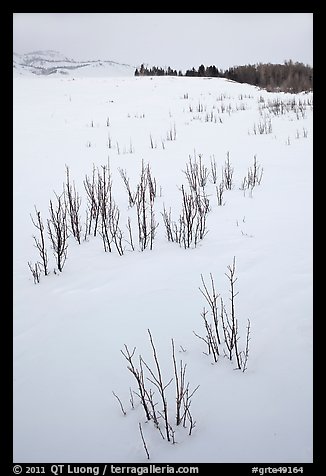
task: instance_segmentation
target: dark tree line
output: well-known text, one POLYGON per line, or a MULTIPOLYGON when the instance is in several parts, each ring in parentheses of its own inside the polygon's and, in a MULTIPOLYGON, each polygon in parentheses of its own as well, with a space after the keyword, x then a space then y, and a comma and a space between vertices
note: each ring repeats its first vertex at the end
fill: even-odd
POLYGON ((262 64, 239 66, 231 68, 225 71, 223 76, 228 79, 243 83, 248 83, 272 91, 278 90, 283 91, 296 93, 302 91, 313 90, 313 68, 298 62, 295 63, 290 60, 283 63, 285 64, 262 64))
POLYGON ((290 60, 284 62, 284 64, 259 63, 254 65, 250 64, 241 66, 234 66, 224 71, 220 70, 214 65, 205 67, 202 63, 197 70, 194 68, 187 70, 184 75, 180 70, 178 72, 169 67, 165 69, 158 67, 147 68, 142 64, 139 70, 137 68, 134 76, 161 76, 165 75, 174 76, 203 77, 221 77, 241 83, 246 83, 266 89, 269 91, 283 91, 296 93, 313 89, 313 68, 302 63, 290 60))
POLYGON ((185 75, 185 76, 196 77, 222 77, 222 74, 215 65, 213 65, 206 67, 202 64, 201 64, 197 71, 194 67, 190 70, 186 70, 185 75))
POLYGON ((170 67, 169 67, 165 69, 161 67, 153 66, 152 68, 148 68, 143 65, 145 64, 142 64, 139 69, 135 69, 135 76, 182 76, 182 73, 180 69, 177 73, 177 70, 174 70, 170 67))

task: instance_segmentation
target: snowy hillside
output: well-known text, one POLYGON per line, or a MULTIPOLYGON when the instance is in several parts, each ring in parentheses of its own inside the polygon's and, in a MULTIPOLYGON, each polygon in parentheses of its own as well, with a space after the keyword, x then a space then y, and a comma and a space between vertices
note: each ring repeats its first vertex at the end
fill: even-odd
MULTIPOLYGON (((87 78, 72 79, 64 76, 52 79, 20 76, 13 80, 14 180, 13 215, 14 227, 14 462, 198 463, 203 462, 299 463, 312 462, 312 196, 313 94, 268 93, 254 87, 221 79, 173 77, 87 78), (68 199, 68 188, 79 206, 80 245, 66 208, 68 231, 66 258, 60 273, 48 231, 55 233, 49 206, 60 215, 68 199), (45 276, 39 264, 40 280, 35 284, 30 268, 43 261, 35 244, 41 240, 36 213, 43 222, 49 275, 45 276), (184 375, 184 390, 177 404, 176 393, 184 375), (164 390, 160 393, 158 361, 164 390), (146 456, 141 430, 151 459, 146 456), (212 308, 217 311, 215 327, 212 308), (136 376, 144 383, 139 389, 136 376), (67 189, 67 167, 70 185, 67 189)), ((26 68, 49 66, 32 60, 26 68)))
POLYGON ((75 77, 94 77, 103 76, 108 77, 133 76, 136 67, 107 60, 97 60, 79 61, 66 57, 57 51, 47 50, 45 51, 37 51, 21 55, 13 53, 13 71, 14 77, 21 76, 25 76, 42 75, 46 76, 53 75, 67 75, 75 77))

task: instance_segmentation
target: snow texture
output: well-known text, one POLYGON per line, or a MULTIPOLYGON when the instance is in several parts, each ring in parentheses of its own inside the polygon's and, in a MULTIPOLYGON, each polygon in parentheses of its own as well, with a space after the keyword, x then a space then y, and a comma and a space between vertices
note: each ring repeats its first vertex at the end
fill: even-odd
POLYGON ((20 76, 13 79, 14 175, 14 360, 14 462, 90 462, 143 463, 148 462, 139 431, 140 421, 152 463, 212 462, 301 463, 312 462, 312 93, 296 95, 266 92, 255 87, 215 78, 144 77, 90 78, 20 76), (89 237, 79 245, 70 235, 67 260, 62 273, 54 273, 55 261, 46 235, 51 273, 35 284, 26 262, 40 259, 32 237, 37 231, 30 220, 36 205, 46 226, 49 201, 62 192, 66 164, 82 198, 81 213, 84 221, 87 201, 83 181, 93 168, 107 164, 109 158, 113 183, 112 194, 121 211, 120 226, 127 241, 127 219, 130 215, 135 231, 135 251, 124 241, 125 255, 104 252, 101 236, 89 237), (187 429, 174 426, 174 381, 166 389, 171 422, 175 430, 176 445, 164 440, 151 422, 147 422, 137 396, 131 409, 129 389, 138 390, 120 349, 136 347, 135 364, 139 354, 155 369, 147 328, 152 333, 165 383, 173 376, 171 337, 175 341, 177 361, 188 364, 186 377, 191 389, 200 386, 192 398, 191 409, 196 425, 190 437, 187 429), (177 221, 181 208, 181 184, 186 184, 185 165, 200 154, 205 165, 215 158, 219 181, 228 152, 234 172, 234 187, 223 194, 224 206, 218 206, 215 186, 210 178, 205 188, 211 205, 207 218, 207 236, 189 250, 167 241, 162 215, 164 204, 177 221), (219 294, 229 306, 229 287, 225 273, 236 257, 235 308, 239 326, 239 346, 244 347, 247 318, 252 322, 248 369, 243 373, 223 355, 215 364, 205 345, 193 332, 205 336, 201 312, 207 304, 199 290, 202 275, 208 284, 211 272, 219 294), (134 210, 129 208, 127 193, 118 169, 126 170, 133 191, 138 183, 142 162, 150 164, 158 189, 154 214, 159 225, 152 250, 139 251, 134 210), (263 169, 262 181, 251 193, 239 189, 255 157, 263 169), (266 105, 281 103, 289 105, 283 114, 275 114, 266 105), (272 132, 259 134, 257 125, 271 119, 272 132), (127 413, 124 417, 112 390, 119 396, 127 413), (176 140, 166 140, 171 129, 176 131, 176 140))

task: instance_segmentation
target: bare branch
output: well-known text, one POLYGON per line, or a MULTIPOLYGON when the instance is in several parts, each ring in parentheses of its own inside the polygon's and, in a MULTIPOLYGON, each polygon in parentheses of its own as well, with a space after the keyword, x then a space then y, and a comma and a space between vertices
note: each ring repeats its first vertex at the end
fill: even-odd
POLYGON ((48 267, 48 256, 47 251, 45 246, 44 229, 43 220, 42 222, 40 211, 37 210, 35 205, 35 211, 37 219, 35 222, 32 216, 30 214, 33 225, 39 230, 40 238, 41 239, 38 239, 34 236, 33 236, 36 248, 38 249, 41 260, 42 268, 43 266, 43 271, 45 276, 49 274, 48 267))
MULTIPOLYGON (((168 406, 164 391, 165 391, 165 389, 168 384, 164 386, 163 382, 159 363, 156 351, 150 330, 148 328, 148 332, 152 349, 157 372, 157 377, 154 377, 155 381, 157 382, 163 405, 164 418, 165 424, 165 428, 166 432, 167 440, 170 441, 170 436, 168 416, 168 406)), ((152 371, 151 374, 153 375, 152 371)))
POLYGON ((61 196, 55 194, 57 201, 57 205, 55 209, 51 199, 50 202, 50 219, 47 220, 48 225, 48 234, 50 238, 52 245, 54 255, 56 260, 57 266, 59 271, 62 272, 67 256, 68 241, 67 213, 66 207, 64 201, 61 196))
POLYGON ((121 410, 124 416, 125 414, 126 416, 126 413, 123 406, 121 401, 119 397, 113 392, 115 391, 112 391, 113 395, 115 396, 118 401, 120 405, 121 410))
POLYGON ((143 444, 147 457, 148 461, 150 458, 150 457, 146 444, 143 434, 141 424, 139 421, 139 428, 143 444))
POLYGON ((249 354, 249 342, 251 338, 250 337, 250 326, 251 324, 249 318, 248 321, 247 331, 246 338, 246 346, 244 354, 244 359, 242 369, 244 373, 247 369, 247 365, 249 354))
POLYGON ((122 350, 120 350, 122 354, 125 358, 129 364, 127 367, 128 369, 133 375, 137 382, 142 406, 143 406, 147 420, 150 420, 151 418, 150 414, 146 400, 146 391, 144 383, 144 379, 142 367, 142 359, 139 355, 140 367, 140 371, 135 367, 132 359, 134 355, 136 349, 135 347, 131 353, 128 348, 125 344, 125 352, 122 350))
POLYGON ((28 262, 28 265, 31 272, 34 280, 34 284, 36 284, 40 282, 40 265, 37 261, 34 265, 34 267, 33 267, 31 262, 28 262))

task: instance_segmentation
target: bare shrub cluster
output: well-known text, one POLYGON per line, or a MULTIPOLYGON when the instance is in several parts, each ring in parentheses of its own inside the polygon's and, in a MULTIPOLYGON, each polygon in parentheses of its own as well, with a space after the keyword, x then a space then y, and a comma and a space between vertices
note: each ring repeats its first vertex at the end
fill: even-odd
MULTIPOLYGON (((124 241, 130 244, 133 251, 135 248, 131 221, 129 217, 126 226, 128 230, 129 241, 125 238, 119 223, 120 217, 120 211, 118 206, 112 196, 112 176, 109 165, 97 169, 93 168, 93 173, 91 178, 86 176, 84 183, 88 199, 87 227, 88 233, 96 236, 98 226, 100 226, 100 234, 103 240, 104 247, 105 251, 112 252, 112 244, 121 256, 124 252, 124 241)), ((153 249, 154 238, 158 224, 155 219, 154 204, 157 193, 156 179, 152 175, 151 169, 149 164, 145 165, 142 160, 140 178, 136 190, 132 191, 129 178, 126 171, 120 168, 118 169, 128 195, 129 208, 136 207, 137 217, 138 241, 140 250, 153 249)))
MULTIPOLYGON (((133 193, 126 170, 118 169, 128 194, 129 207, 133 208, 135 205, 137 217, 138 243, 141 251, 148 249, 152 250, 157 228, 159 224, 156 220, 154 206, 157 195, 157 184, 149 163, 146 166, 142 160, 139 182, 135 190, 133 193)), ((128 218, 127 227, 129 235, 129 243, 133 251, 135 248, 131 220, 129 216, 128 218)))
MULTIPOLYGON (((73 236, 78 243, 89 240, 90 236, 101 236, 104 252, 111 252, 116 251, 121 257, 125 251, 126 242, 135 250, 131 221, 129 217, 127 221, 128 239, 124 237, 120 222, 120 210, 113 196, 112 189, 112 175, 109 163, 97 167, 93 166, 92 173, 85 176, 83 183, 86 194, 85 221, 83 226, 80 212, 82 201, 81 197, 75 186, 75 182, 71 180, 69 167, 66 165, 66 176, 61 195, 55 192, 55 199, 51 199, 49 205, 49 212, 50 216, 47 220, 47 235, 46 233, 40 211, 35 207, 35 216, 31 216, 32 223, 38 232, 33 237, 35 246, 38 251, 39 259, 35 262, 28 261, 28 265, 35 284, 40 282, 41 275, 49 276, 49 256, 47 248, 47 237, 53 252, 56 266, 53 271, 62 272, 67 259, 68 251, 69 237, 73 236)), ((136 191, 132 192, 126 171, 119 169, 120 175, 128 192, 129 206, 136 208, 139 249, 142 251, 146 249, 152 250, 158 224, 155 218, 154 203, 157 193, 157 185, 149 164, 142 163, 140 178, 136 191)))
MULTIPOLYGON (((161 437, 171 443, 176 443, 175 436, 175 428, 180 426, 187 429, 189 437, 197 424, 193 417, 191 410, 192 397, 198 389, 199 385, 191 391, 189 382, 186 379, 186 373, 187 365, 181 359, 178 364, 176 356, 174 339, 171 339, 172 367, 171 374, 168 378, 164 378, 156 348, 149 328, 148 332, 153 359, 151 366, 141 355, 135 356, 136 350, 135 346, 131 351, 126 344, 121 352, 127 362, 127 368, 131 373, 134 379, 136 385, 136 389, 131 391, 131 408, 135 407, 133 394, 138 398, 140 404, 143 409, 146 421, 152 422, 154 426, 159 432, 161 437), (174 384, 174 397, 171 401, 171 394, 167 390, 169 386, 174 384)), ((125 416, 126 412, 119 398, 115 393, 114 395, 118 400, 122 411, 125 416)), ((143 444, 146 451, 146 444, 141 431, 143 444)), ((146 453, 149 460, 148 449, 146 453)))
POLYGON ((119 225, 120 215, 120 211, 112 195, 112 176, 109 163, 108 164, 97 168, 93 167, 92 177, 86 176, 84 182, 87 198, 86 222, 85 241, 89 235, 96 236, 98 232, 101 237, 105 252, 112 252, 114 246, 120 256, 124 254, 123 238, 123 234, 119 225))
MULTIPOLYGON (((143 410, 146 422, 151 422, 158 431, 161 437, 171 443, 176 444, 176 427, 186 428, 190 437, 196 425, 191 409, 192 398, 199 387, 199 384, 192 390, 186 378, 187 364, 181 360, 177 361, 174 338, 171 338, 172 370, 169 376, 164 376, 150 329, 147 329, 152 353, 152 360, 151 364, 140 354, 136 357, 136 346, 131 351, 126 344, 120 351, 127 362, 127 368, 132 375, 137 389, 129 388, 131 409, 135 409, 135 396, 143 410), (173 385, 175 397, 171 399, 173 385)), ((235 364, 237 370, 246 371, 249 357, 250 328, 251 324, 249 318, 247 324, 244 347, 240 348, 240 337, 239 322, 236 312, 235 299, 238 293, 234 287, 237 281, 236 272, 236 261, 234 256, 232 265, 228 265, 226 275, 229 285, 229 306, 226 306, 220 295, 216 290, 213 276, 211 272, 208 284, 201 274, 201 281, 202 285, 199 289, 207 304, 201 314, 204 324, 205 333, 201 335, 194 332, 195 336, 205 343, 206 349, 205 354, 213 357, 214 362, 218 362, 221 357, 225 357, 235 364)), ((141 422, 139 422, 139 429, 142 442, 148 459, 150 459, 149 451, 143 434, 141 422)), ((124 416, 127 412, 121 400, 116 393, 112 392, 117 401, 124 416)))
POLYGON ((75 238, 78 243, 81 244, 82 234, 82 228, 80 214, 81 198, 75 187, 75 182, 71 183, 70 178, 70 173, 69 168, 66 164, 66 182, 64 186, 64 191, 65 207, 68 213, 69 229, 71 233, 75 238))
POLYGON ((32 274, 33 278, 35 284, 40 282, 40 278, 43 273, 46 277, 50 274, 49 267, 49 256, 47 248, 47 237, 50 242, 56 266, 54 272, 58 271, 62 272, 64 266, 67 258, 68 242, 69 235, 67 217, 67 203, 63 193, 60 195, 55 194, 55 200, 50 200, 49 205, 49 212, 50 216, 47 220, 47 234, 46 234, 41 212, 35 207, 36 219, 31 214, 31 219, 34 226, 38 231, 38 236, 33 236, 34 242, 39 254, 40 260, 33 263, 29 261, 28 266, 32 274))
POLYGON ((56 203, 54 204, 51 199, 49 208, 50 212, 50 217, 47 221, 48 225, 48 233, 52 246, 54 256, 56 261, 57 268, 61 273, 67 258, 68 240, 68 235, 67 212, 66 204, 63 194, 59 196, 55 193, 56 199, 56 203))
POLYGON ((177 221, 172 220, 171 213, 171 207, 168 213, 165 207, 162 214, 168 241, 174 242, 178 243, 185 248, 196 247, 199 241, 203 239, 208 232, 206 223, 207 219, 207 215, 210 209, 210 205, 208 197, 206 193, 205 188, 208 182, 209 174, 209 170, 203 163, 201 154, 198 155, 198 161, 195 153, 193 161, 190 155, 189 160, 184 171, 188 184, 189 190, 183 184, 180 189, 181 193, 181 212, 177 221))
POLYGON ((171 208, 168 211, 165 206, 162 214, 168 241, 178 243, 185 248, 196 247, 199 241, 203 239, 207 233, 207 216, 210 209, 210 203, 206 187, 211 181, 215 186, 218 207, 224 205, 224 191, 234 189, 234 168, 230 161, 230 155, 228 151, 224 165, 222 167, 222 174, 221 181, 218 183, 218 173, 216 160, 214 155, 210 157, 210 168, 205 164, 203 160, 202 154, 194 155, 193 159, 190 155, 184 171, 187 180, 188 190, 184 184, 180 189, 182 196, 181 212, 177 220, 173 220, 171 208))
POLYGON ((233 186, 233 177, 234 169, 231 164, 230 161, 230 155, 228 151, 227 153, 227 157, 224 166, 222 170, 222 181, 226 190, 232 190, 233 186))
POLYGON ((229 306, 226 306, 220 295, 216 292, 213 275, 210 273, 210 285, 206 284, 203 276, 201 274, 202 288, 198 288, 204 297, 208 306, 207 310, 204 306, 201 316, 204 323, 205 332, 204 337, 194 332, 197 337, 204 342, 207 347, 207 351, 203 353, 213 356, 214 362, 218 362, 221 355, 236 363, 236 369, 246 372, 249 354, 250 328, 250 321, 248 318, 244 348, 240 351, 239 344, 240 335, 239 332, 239 322, 236 316, 235 299, 238 294, 235 290, 235 284, 237 280, 235 275, 236 269, 236 262, 234 257, 232 265, 227 266, 228 272, 225 274, 229 283, 229 306))
POLYGON ((143 161, 140 178, 140 181, 137 187, 136 199, 136 203, 138 227, 138 240, 141 251, 143 251, 148 248, 152 251, 155 234, 158 224, 155 218, 154 203, 156 195, 156 181, 151 172, 150 165, 145 166, 143 161))
POLYGON ((252 195, 252 193, 254 188, 259 185, 261 184, 261 182, 263 174, 263 167, 259 164, 258 164, 256 155, 255 154, 253 165, 248 169, 247 174, 243 179, 240 189, 244 191, 244 194, 248 189, 252 195))
POLYGON ((34 265, 30 262, 27 263, 32 273, 35 284, 40 282, 40 275, 42 271, 46 277, 49 273, 48 266, 48 254, 45 243, 44 225, 42 220, 40 210, 39 212, 35 206, 36 221, 31 214, 31 219, 34 226, 38 231, 39 236, 38 237, 34 235, 33 237, 35 244, 35 246, 38 250, 41 261, 37 261, 34 265))
POLYGON ((256 135, 271 134, 272 132, 272 121, 269 115, 265 115, 258 123, 258 124, 255 123, 253 127, 253 134, 256 135))
POLYGON ((302 98, 292 97, 288 99, 281 99, 278 97, 274 99, 269 99, 265 100, 262 96, 259 102, 259 112, 261 116, 264 115, 266 110, 267 110, 269 114, 277 117, 283 115, 289 115, 290 119, 294 115, 297 120, 304 119, 306 118, 306 112, 308 108, 313 109, 313 99, 311 98, 304 99, 302 98))
MULTIPOLYGON (((113 183, 109 160, 106 165, 97 166, 93 165, 92 174, 86 174, 83 183, 86 194, 86 202, 84 208, 85 217, 83 221, 81 212, 82 198, 78 191, 67 166, 62 194, 55 193, 55 200, 50 200, 49 209, 50 217, 46 220, 47 230, 46 235, 40 211, 35 208, 35 217, 30 216, 37 233, 33 237, 39 256, 35 262, 27 261, 34 283, 39 283, 43 273, 46 277, 50 272, 49 256, 47 245, 48 237, 55 260, 55 271, 62 272, 68 256, 69 236, 73 236, 79 245, 84 241, 89 241, 90 237, 101 236, 104 252, 117 252, 120 256, 124 255, 127 245, 134 251, 152 250, 159 223, 156 218, 157 183, 149 163, 142 162, 138 183, 133 188, 126 170, 117 168, 127 193, 130 216, 122 215, 119 207, 113 196, 113 183)), ((196 247, 204 238, 208 232, 207 219, 211 206, 207 189, 213 184, 216 190, 217 206, 225 205, 224 192, 234 189, 234 168, 231 163, 229 151, 221 171, 221 181, 218 180, 218 168, 214 154, 210 159, 210 164, 206 164, 202 155, 195 152, 193 158, 191 154, 183 172, 187 183, 180 186, 180 211, 177 219, 172 217, 172 211, 163 205, 162 219, 168 241, 177 243, 185 249, 196 247)), ((255 157, 253 163, 242 182, 240 189, 252 193, 253 188, 261 183, 263 170, 255 157)), ((159 196, 162 196, 161 186, 159 196)))

